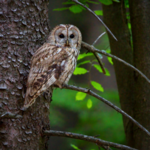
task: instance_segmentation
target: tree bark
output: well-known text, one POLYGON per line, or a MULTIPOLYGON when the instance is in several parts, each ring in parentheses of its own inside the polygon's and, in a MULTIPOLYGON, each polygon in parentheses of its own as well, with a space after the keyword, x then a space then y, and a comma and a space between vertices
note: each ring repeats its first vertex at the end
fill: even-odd
MULTIPOLYGON (((104 15, 104 20, 112 32, 117 36, 118 42, 116 41, 109 35, 110 44, 112 53, 132 64, 140 70, 150 79, 150 70, 147 68, 150 68, 150 36, 150 3, 148 0, 144 1, 140 0, 129 0, 129 4, 131 21, 132 30, 133 46, 133 52, 131 49, 129 30, 128 31, 125 13, 124 1, 121 1, 121 3, 113 3, 113 5, 107 6, 103 5, 104 15)), ((114 65, 116 74, 118 88, 120 99, 122 109, 132 116, 145 127, 150 130, 149 122, 150 118, 150 88, 149 84, 138 74, 134 72, 130 69, 123 65, 118 62, 114 61, 114 65)), ((131 123, 128 119, 124 118, 124 126, 127 140, 127 144, 131 146, 141 150, 145 150, 150 149, 150 137, 137 127, 131 123)))
MULTIPOLYGON (((46 38, 50 31, 48 21, 48 0, 31 0, 25 1, 15 0, 10 0, 8 1, 0 1, 0 114, 4 114, 5 112, 9 112, 14 113, 18 112, 23 105, 26 86, 27 74, 28 76, 30 65, 30 60, 35 51, 41 46, 46 38)), ((0 119, 0 149, 9 149, 13 150, 24 149, 46 149, 46 143, 48 139, 47 137, 42 135, 42 129, 50 129, 49 118, 49 105, 51 98, 45 98, 41 95, 32 106, 25 112, 21 114, 23 117, 19 119, 0 119)))
MULTIPOLYGON (((131 23, 132 31, 133 43, 133 47, 134 65, 140 70, 149 78, 150 78, 150 27, 150 1, 148 0, 143 0, 145 1, 139 0, 129 0, 130 9, 131 23)), ((134 116, 137 121, 138 121, 145 127, 150 131, 150 84, 148 83, 144 80, 139 75, 135 74, 134 77, 135 82, 134 83, 134 87, 133 91, 134 95, 134 116)), ((134 144, 135 148, 137 148, 141 150, 146 150, 150 149, 150 137, 143 132, 138 128, 134 126, 133 130, 134 138, 135 143, 134 144)))
MULTIPOLYGON (((124 2, 122 1, 119 3, 115 3, 115 2, 111 5, 108 6, 104 5, 103 6, 104 17, 104 21, 116 37, 117 37, 118 41, 115 41, 112 36, 108 33, 110 44, 112 54, 113 54, 121 58, 131 64, 133 64, 133 55, 131 47, 130 39, 130 35, 127 24, 126 16, 126 12, 124 6, 124 2)), ((121 63, 115 60, 113 60, 117 83, 119 94, 121 106, 122 109, 130 115, 133 116, 133 70, 121 63)), ((125 133, 126 135, 127 144, 131 146, 132 148, 133 144, 133 125, 127 118, 123 117, 125 133)))

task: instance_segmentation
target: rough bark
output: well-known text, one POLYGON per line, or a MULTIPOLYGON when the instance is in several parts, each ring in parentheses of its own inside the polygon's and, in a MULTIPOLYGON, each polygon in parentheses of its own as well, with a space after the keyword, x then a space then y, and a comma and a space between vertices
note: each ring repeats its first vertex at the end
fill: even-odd
MULTIPOLYGON (((31 57, 37 48, 39 48, 50 31, 48 23, 48 0, 11 0, 3 1, 1 0, 0 3, 0 114, 7 112, 16 113, 23 106, 25 90, 26 90, 26 81, 29 70, 31 57)), ((49 129, 49 107, 50 99, 46 99, 42 96, 36 100, 36 103, 25 112, 21 114, 24 117, 20 119, 0 119, 0 149, 16 149, 14 150, 23 149, 47 149, 45 144, 48 138, 41 134, 43 129, 49 129)))
MULTIPOLYGON (((133 46, 134 65, 140 70, 149 78, 150 78, 150 31, 150 1, 148 0, 129 0, 130 8, 131 24, 132 28, 133 46)), ((150 85, 138 75, 136 74, 135 73, 134 79, 135 79, 133 92, 134 94, 134 115, 136 120, 138 121, 150 131, 150 85)), ((136 149, 137 148, 141 150, 146 150, 150 149, 150 137, 149 137, 143 132, 141 130, 134 126, 133 132, 134 136, 134 141, 135 141, 134 145, 136 149)))
MULTIPOLYGON (((114 2, 113 4, 108 6, 104 5, 103 6, 104 17, 104 21, 116 37, 117 37, 118 41, 115 41, 111 35, 109 33, 109 38, 111 50, 112 54, 113 54, 132 64, 133 62, 133 55, 130 42, 130 34, 127 25, 126 15, 125 12, 124 3, 122 0, 119 4, 114 2)), ((133 75, 133 70, 121 63, 117 61, 113 60, 117 83, 119 94, 121 106, 122 109, 126 112, 132 116, 133 114, 133 75)), ((133 131, 132 124, 127 118, 123 117, 124 125, 125 132, 128 145, 133 146, 133 131)))

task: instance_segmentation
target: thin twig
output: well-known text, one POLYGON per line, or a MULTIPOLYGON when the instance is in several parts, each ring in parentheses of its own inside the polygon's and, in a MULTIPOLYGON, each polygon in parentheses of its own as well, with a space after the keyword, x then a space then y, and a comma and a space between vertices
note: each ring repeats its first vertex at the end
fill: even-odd
POLYGON ((115 36, 106 25, 93 11, 89 8, 83 4, 81 3, 77 0, 71 0, 74 2, 80 5, 86 9, 91 13, 103 24, 106 29, 113 37, 117 42, 117 38, 115 36))
POLYGON ((125 112, 121 109, 109 101, 102 97, 98 95, 89 89, 81 88, 83 87, 78 87, 71 85, 66 85, 66 83, 63 87, 67 89, 75 90, 78 91, 86 93, 100 100, 117 111, 118 112, 125 116, 126 117, 130 120, 137 126, 142 130, 148 135, 150 136, 150 132, 138 122, 125 112))
POLYGON ((15 113, 8 112, 4 112, 6 113, 0 114, 0 119, 5 119, 3 118, 8 119, 15 119, 22 118, 22 116, 17 113, 13 114, 15 113))
POLYGON ((98 61, 99 64, 102 69, 103 73, 106 74, 106 72, 101 60, 101 59, 98 54, 99 53, 93 52, 94 55, 98 61))
POLYGON ((93 53, 97 52, 106 56, 108 56, 123 63, 127 66, 131 68, 135 71, 139 73, 144 79, 146 79, 147 82, 150 83, 150 79, 148 79, 148 77, 139 70, 132 65, 121 59, 114 55, 110 54, 109 55, 106 51, 102 50, 99 50, 95 48, 95 47, 88 44, 84 42, 82 42, 82 47, 88 50, 89 51, 93 52, 93 53))
POLYGON ((98 38, 94 41, 92 45, 94 46, 97 42, 106 32, 104 32, 98 36, 98 38))
POLYGON ((94 143, 95 143, 101 146, 102 145, 109 146, 121 149, 122 150, 138 150, 133 148, 132 148, 128 146, 115 143, 102 140, 98 138, 96 138, 92 136, 90 136, 79 134, 69 132, 59 131, 50 130, 46 130, 42 132, 44 133, 44 135, 52 136, 56 136, 67 137, 77 139, 88 141, 94 143))
MULTIPOLYGON (((95 52, 96 53, 93 53, 96 58, 97 59, 99 64, 102 69, 103 73, 106 74, 106 72, 101 59, 99 56, 99 54, 95 52)), ((98 37, 95 41, 94 41, 92 45, 94 46, 96 43, 106 32, 104 32, 99 36, 98 37)))

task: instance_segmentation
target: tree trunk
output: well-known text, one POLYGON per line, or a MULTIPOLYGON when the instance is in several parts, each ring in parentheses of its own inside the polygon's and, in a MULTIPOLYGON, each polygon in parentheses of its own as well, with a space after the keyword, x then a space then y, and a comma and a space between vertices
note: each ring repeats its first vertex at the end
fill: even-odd
MULTIPOLYGON (((150 21, 150 1, 134 0, 130 0, 130 11, 133 39, 133 51, 132 51, 129 31, 127 25, 124 3, 124 0, 119 3, 114 2, 113 5, 108 5, 110 6, 103 5, 104 17, 104 21, 115 35, 119 41, 114 40, 110 34, 109 37, 112 54, 116 55, 119 57, 132 64, 140 70, 150 78, 150 70, 148 69, 150 66, 150 50, 148 49, 150 46, 149 31, 150 25, 149 27, 150 21)), ((133 71, 129 68, 122 64, 114 60, 114 65, 117 81, 118 88, 120 99, 122 109, 132 116, 138 121, 145 127, 150 130, 149 122, 150 118, 149 108, 150 102, 149 103, 150 91, 150 87, 148 83, 138 74, 133 71)), ((150 138, 142 130, 138 128, 130 122, 127 118, 123 117, 125 132, 126 136, 127 144, 138 149, 143 150, 149 149, 150 143, 150 138)))
MULTIPOLYGON (((3 114, 7 112, 16 113, 23 106, 26 87, 27 76, 29 72, 30 62, 31 57, 34 53, 41 45, 44 41, 50 30, 48 22, 48 0, 36 0, 38 1, 31 0, 25 1, 15 0, 10 0, 8 1, 0 1, 0 113, 3 114)), ((16 149, 14 150, 23 149, 46 149, 46 143, 48 139, 47 137, 42 135, 42 129, 50 129, 49 118, 49 110, 50 98, 45 98, 41 95, 32 106, 25 112, 21 114, 23 117, 19 119, 0 119, 0 149, 16 149)))
MULTIPOLYGON (((134 65, 140 70, 150 79, 150 28, 150 1, 148 0, 143 0, 145 1, 139 0, 129 0, 130 8, 131 23, 132 31, 133 43, 133 47, 134 65)), ((134 85, 133 94, 134 92, 134 118, 150 131, 150 84, 137 74, 135 74, 134 79, 135 80, 134 85)), ((150 137, 147 135, 142 131, 136 127, 134 125, 133 131, 134 139, 135 143, 134 144, 135 148, 137 148, 141 150, 146 150, 150 149, 150 137)))

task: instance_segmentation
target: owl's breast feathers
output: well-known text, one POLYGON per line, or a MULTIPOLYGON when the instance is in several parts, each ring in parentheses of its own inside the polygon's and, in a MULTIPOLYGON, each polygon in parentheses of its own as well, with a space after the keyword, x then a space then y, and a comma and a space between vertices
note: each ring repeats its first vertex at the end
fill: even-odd
POLYGON ((76 66, 76 63, 79 52, 79 50, 73 48, 56 46, 49 43, 46 43, 38 49, 34 55, 31 60, 31 66, 28 78, 27 85, 27 89, 25 98, 25 102, 24 107, 26 107, 26 108, 30 106, 34 103, 36 98, 43 92, 47 89, 54 84, 58 85, 61 88, 63 84, 68 82, 76 66))

